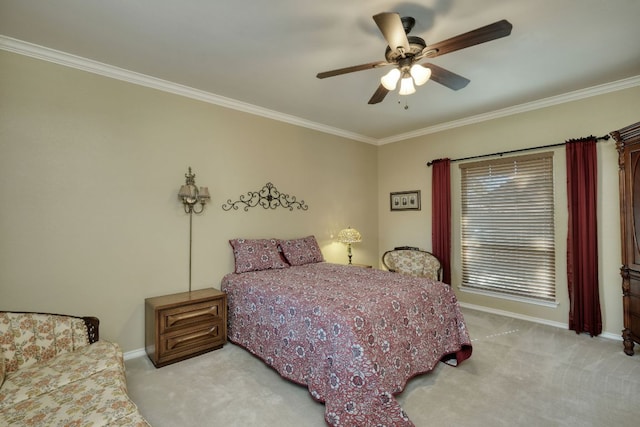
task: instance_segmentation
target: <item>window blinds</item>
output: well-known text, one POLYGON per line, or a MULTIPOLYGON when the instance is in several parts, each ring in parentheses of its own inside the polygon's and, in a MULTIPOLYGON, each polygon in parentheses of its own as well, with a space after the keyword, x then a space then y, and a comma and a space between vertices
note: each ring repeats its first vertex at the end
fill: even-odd
POLYGON ((553 152, 534 155, 491 160, 460 165, 462 177, 462 250, 463 288, 491 292, 555 303, 555 242, 554 231, 553 152))

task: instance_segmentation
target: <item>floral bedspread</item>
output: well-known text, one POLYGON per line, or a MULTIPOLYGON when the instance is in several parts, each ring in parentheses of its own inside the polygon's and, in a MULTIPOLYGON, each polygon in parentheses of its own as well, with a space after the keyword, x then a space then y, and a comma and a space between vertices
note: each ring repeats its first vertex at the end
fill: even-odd
POLYGON ((426 279, 372 269, 326 263, 317 263, 281 269, 228 274, 223 278, 221 287, 228 295, 229 339, 259 357, 289 380, 305 385, 314 398, 325 403, 325 421, 333 426, 414 426, 393 395, 402 391, 410 377, 432 370, 442 358, 453 357, 459 363, 471 355, 470 339, 454 293, 448 285, 426 279))

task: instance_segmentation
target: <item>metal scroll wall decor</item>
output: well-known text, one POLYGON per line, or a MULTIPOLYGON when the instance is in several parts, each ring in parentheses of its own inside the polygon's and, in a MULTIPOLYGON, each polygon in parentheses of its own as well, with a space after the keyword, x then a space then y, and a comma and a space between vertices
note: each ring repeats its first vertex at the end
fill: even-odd
POLYGON ((298 201, 296 197, 281 193, 272 183, 268 182, 263 188, 258 191, 253 192, 249 191, 246 195, 241 195, 237 201, 232 201, 230 198, 226 203, 222 205, 223 210, 228 211, 232 209, 237 211, 239 207, 243 207, 244 211, 248 211, 249 209, 257 206, 261 206, 265 209, 275 209, 279 207, 287 208, 292 212, 294 208, 307 211, 308 207, 303 200, 298 201))

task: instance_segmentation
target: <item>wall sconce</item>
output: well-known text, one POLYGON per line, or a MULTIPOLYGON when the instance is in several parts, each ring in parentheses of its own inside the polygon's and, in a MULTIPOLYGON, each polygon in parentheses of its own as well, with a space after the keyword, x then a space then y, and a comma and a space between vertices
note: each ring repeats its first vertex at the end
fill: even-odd
POLYGON ((348 264, 351 265, 352 263, 352 255, 351 244, 361 242, 362 240, 361 234, 355 229, 349 227, 349 228, 341 230, 338 234, 337 238, 339 242, 347 244, 348 250, 348 260, 349 258, 348 264))
POLYGON ((191 173, 193 172, 190 166, 186 175, 185 173, 186 180, 186 184, 181 186, 178 196, 181 200, 183 202, 185 213, 195 213, 197 214, 202 213, 205 204, 210 198, 208 187, 202 187, 198 188, 195 184, 195 174, 191 173), (200 203, 200 208, 198 211, 197 204, 200 203))
POLYGON ((199 214, 203 212, 205 204, 210 200, 210 197, 208 187, 202 187, 198 188, 195 184, 195 174, 191 173, 193 172, 190 166, 186 175, 186 184, 182 185, 178 194, 178 198, 182 201, 185 212, 189 214, 189 292, 191 292, 192 251, 192 221, 193 213, 199 214))

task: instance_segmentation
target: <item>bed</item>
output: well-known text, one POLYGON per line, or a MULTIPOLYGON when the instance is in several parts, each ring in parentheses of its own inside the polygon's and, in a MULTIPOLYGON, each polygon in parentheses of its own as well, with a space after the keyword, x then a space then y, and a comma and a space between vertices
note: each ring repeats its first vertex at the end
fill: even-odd
POLYGON ((411 377, 430 371, 440 360, 456 364, 470 357, 472 349, 466 326, 454 293, 448 285, 426 279, 373 269, 324 262, 314 239, 309 238, 309 247, 313 247, 314 256, 300 257, 290 251, 277 252, 292 241, 270 240, 277 250, 266 256, 254 248, 250 252, 257 262, 268 266, 247 263, 240 252, 246 240, 232 241, 236 258, 236 272, 228 274, 222 280, 221 287, 228 295, 228 336, 230 341, 245 348, 278 372, 284 378, 306 386, 314 399, 325 403, 325 420, 331 426, 414 426, 394 396, 402 391, 411 377))

